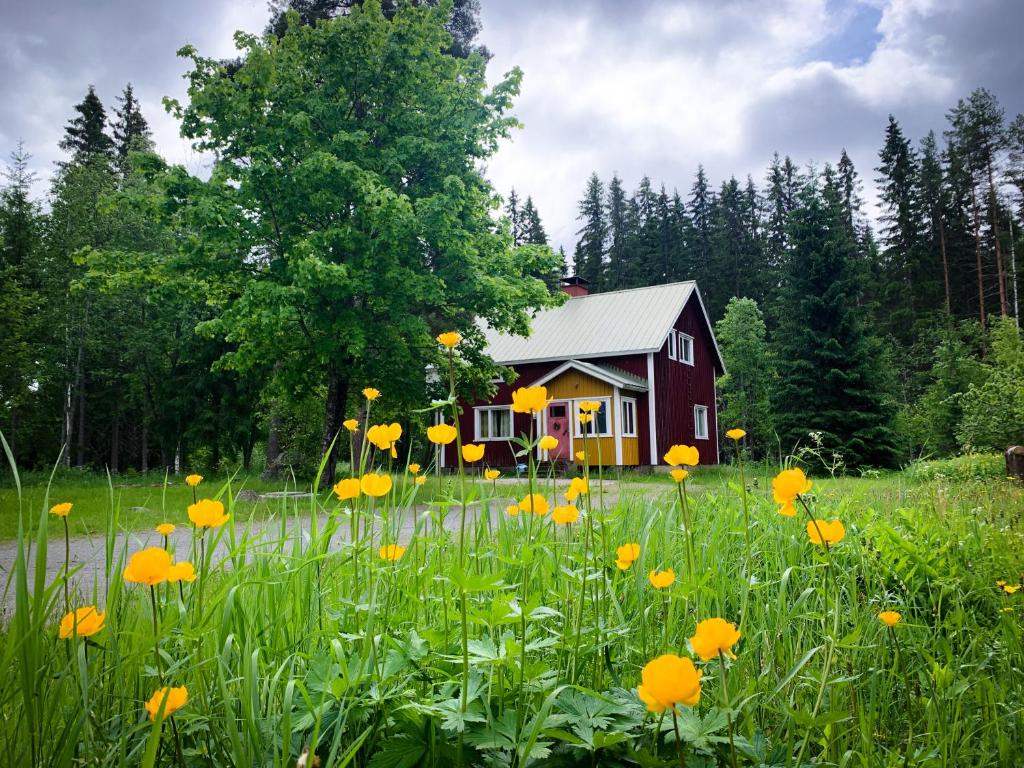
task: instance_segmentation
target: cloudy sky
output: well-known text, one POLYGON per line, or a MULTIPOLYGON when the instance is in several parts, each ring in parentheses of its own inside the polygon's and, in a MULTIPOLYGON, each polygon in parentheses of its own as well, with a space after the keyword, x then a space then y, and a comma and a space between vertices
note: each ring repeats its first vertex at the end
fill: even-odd
MULTIPOLYGON (((553 242, 571 251, 576 238, 576 202, 591 170, 607 180, 616 171, 631 190, 643 174, 685 192, 701 162, 716 184, 731 174, 760 181, 774 150, 802 164, 834 161, 845 146, 865 181, 865 198, 873 200, 871 178, 888 113, 895 114, 910 137, 945 128, 945 111, 976 86, 986 86, 999 97, 1009 117, 1024 110, 1024 51, 1018 38, 1024 25, 1024 3, 1019 0, 483 0, 481 41, 491 49, 493 78, 517 64, 526 74, 516 113, 525 125, 488 165, 488 175, 502 193, 512 187, 534 197, 553 242)), ((161 109, 161 96, 184 96, 183 62, 175 57, 176 48, 190 42, 206 55, 227 56, 233 52, 232 31, 263 29, 267 16, 265 0, 177 0, 173 3, 130 0, 52 0, 43 3, 5 0, 0 40, 0 151, 6 157, 20 136, 34 157, 33 166, 44 179, 51 173, 63 127, 90 82, 110 109, 126 81, 133 82, 161 153, 201 174, 207 162, 178 137, 176 123, 161 109)))

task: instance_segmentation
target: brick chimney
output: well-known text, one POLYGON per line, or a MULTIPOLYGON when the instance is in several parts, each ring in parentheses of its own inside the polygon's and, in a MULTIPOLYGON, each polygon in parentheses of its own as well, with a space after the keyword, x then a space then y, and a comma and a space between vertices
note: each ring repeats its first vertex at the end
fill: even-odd
POLYGON ((561 290, 571 297, 576 297, 587 296, 589 293, 588 287, 589 281, 584 278, 574 275, 562 279, 562 283, 561 290))

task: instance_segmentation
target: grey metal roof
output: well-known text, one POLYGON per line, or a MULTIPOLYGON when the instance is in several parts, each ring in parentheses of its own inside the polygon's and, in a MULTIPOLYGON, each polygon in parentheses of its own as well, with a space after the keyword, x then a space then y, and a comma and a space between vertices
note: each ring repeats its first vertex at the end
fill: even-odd
POLYGON ((654 352, 660 349, 670 329, 693 293, 699 296, 694 280, 650 287, 622 290, 571 298, 559 307, 541 311, 533 318, 530 336, 524 337, 501 334, 485 326, 484 331, 487 342, 487 354, 497 363, 504 365, 654 352))

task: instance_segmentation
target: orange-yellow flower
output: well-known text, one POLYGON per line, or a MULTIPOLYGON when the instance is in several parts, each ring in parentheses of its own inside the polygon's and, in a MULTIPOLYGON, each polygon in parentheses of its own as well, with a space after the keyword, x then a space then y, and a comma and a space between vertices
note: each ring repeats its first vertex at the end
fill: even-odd
POLYGON ((202 475, 196 474, 188 474, 185 479, 185 483, 190 487, 197 487, 204 479, 202 475))
POLYGON ((166 702, 163 717, 170 717, 188 702, 188 692, 185 686, 169 688, 163 687, 157 690, 145 705, 150 720, 155 720, 166 695, 166 702))
POLYGON ((432 443, 440 445, 448 445, 456 439, 457 432, 454 426, 445 423, 441 423, 427 428, 427 434, 428 440, 432 443))
POLYGON ((417 475, 414 480, 415 486, 423 486, 426 482, 426 477, 423 475, 417 475))
POLYGON ((670 568, 663 571, 652 570, 649 574, 649 580, 652 586, 658 589, 662 589, 667 587, 674 583, 676 577, 673 569, 670 568))
POLYGON ((519 503, 519 509, 526 514, 532 512, 537 515, 544 515, 548 513, 550 508, 547 500, 542 494, 534 494, 525 496, 519 503))
POLYGON ((97 633, 105 627, 105 612, 98 612, 96 606, 86 606, 77 609, 65 615, 60 623, 59 632, 60 639, 68 639, 73 636, 88 637, 97 633))
POLYGON ((581 495, 585 495, 589 493, 589 488, 587 480, 581 477, 574 477, 570 482, 569 487, 565 494, 567 501, 573 502, 581 495))
POLYGON ((840 520, 836 519, 830 522, 823 520, 815 520, 808 523, 806 529, 810 542, 817 545, 826 544, 835 544, 841 541, 845 535, 845 528, 840 520))
POLYGON ((485 479, 491 481, 495 480, 500 477, 501 471, 494 469, 488 469, 484 471, 484 475, 485 479))
POLYGON ((392 479, 390 475, 386 474, 365 473, 360 480, 360 490, 366 495, 372 497, 380 497, 385 495, 391 491, 392 487, 392 479))
POLYGON ((512 410, 517 413, 538 413, 544 410, 547 404, 547 390, 545 386, 536 386, 532 387, 521 387, 512 392, 512 410))
POLYGON ((602 405, 601 401, 585 400, 579 402, 577 407, 581 412, 590 413, 598 411, 601 409, 602 405))
POLYGON ((477 444, 467 443, 462 446, 462 456, 464 461, 468 463, 473 463, 482 459, 485 451, 485 446, 482 444, 477 444))
POLYGON ((150 547, 133 554, 123 573, 124 580, 128 582, 141 583, 151 586, 167 581, 172 565, 171 555, 161 547, 150 547))
POLYGON ((420 464, 416 463, 412 463, 408 465, 408 469, 411 473, 416 474, 420 473, 421 468, 420 464))
POLYGON ((165 536, 169 536, 175 532, 176 526, 170 523, 162 523, 157 525, 155 529, 160 535, 165 536))
POLYGON ((356 478, 347 478, 339 481, 333 486, 333 491, 338 499, 342 501, 358 497, 360 494, 360 481, 356 478))
POLYGON ((367 387, 362 390, 362 393, 367 400, 373 401, 380 397, 380 392, 377 388, 367 387))
POLYGON ((663 456, 665 463, 671 466, 697 466, 699 463, 699 452, 696 447, 683 445, 672 445, 668 451, 663 456))
POLYGON ((696 706, 700 700, 702 672, 696 669, 691 659, 670 654, 666 654, 656 658, 644 666, 641 675, 642 681, 637 690, 638 696, 645 704, 650 712, 657 714, 663 713, 667 709, 674 709, 677 705, 696 706))
POLYGON ((401 424, 395 423, 387 425, 382 424, 369 427, 366 433, 366 438, 380 450, 385 451, 393 449, 395 443, 401 438, 402 432, 401 424))
POLYGON ((73 504, 69 502, 64 502, 51 506, 50 513, 62 518, 66 518, 73 506, 73 504))
POLYGON ((1007 584, 1001 588, 1008 594, 1013 594, 1017 592, 1020 588, 1020 584, 1012 585, 1007 584))
POLYGON ((617 554, 616 565, 620 570, 626 570, 631 567, 634 562, 639 558, 640 552, 640 546, 636 543, 628 543, 621 546, 617 547, 616 554, 617 554))
POLYGON ((453 348, 461 342, 462 338, 460 333, 453 331, 440 333, 436 338, 439 343, 449 349, 453 348))
POLYGON ((343 425, 345 429, 352 433, 356 432, 359 427, 359 423, 355 418, 350 418, 343 421, 343 425))
POLYGON ((520 512, 520 506, 514 503, 507 506, 506 510, 506 514, 509 516, 514 517, 518 516, 520 512))
POLYGON ((680 483, 688 477, 688 471, 683 469, 678 468, 674 468, 669 473, 675 482, 680 483))
POLYGON ((174 563, 168 571, 167 581, 173 583, 182 581, 191 582, 196 579, 194 567, 190 562, 174 563))
POLYGON ((545 435, 540 439, 539 444, 540 449, 549 451, 558 447, 558 439, 550 435, 545 435))
POLYGON ((996 581, 996 586, 998 587, 1002 587, 1006 584, 1005 580, 1000 579, 996 581))
POLYGON ((796 514, 795 501, 798 495, 805 494, 811 490, 812 483, 800 468, 792 468, 781 472, 772 480, 773 495, 775 502, 783 506, 778 510, 780 515, 791 517, 796 514))
POLYGON ((570 505, 556 506, 552 513, 552 518, 555 523, 559 525, 564 525, 576 523, 579 517, 579 511, 574 505, 570 505))
POLYGON ((879 620, 888 627, 892 627, 901 621, 902 617, 900 613, 890 610, 882 611, 879 615, 879 620))
POLYGON ((739 441, 747 435, 746 431, 740 428, 734 428, 726 431, 726 436, 735 441, 739 441))
POLYGON ((396 561, 403 556, 407 549, 405 546, 394 544, 390 544, 379 547, 379 555, 381 559, 392 561, 396 561))
POLYGON ((579 413, 578 418, 579 422, 584 425, 591 423, 593 419, 593 414, 589 413, 579 413))
POLYGON ((577 462, 581 463, 585 461, 585 451, 577 451, 574 455, 577 462))
POLYGON ((694 651, 703 661, 708 661, 723 653, 732 658, 736 657, 731 651, 732 646, 740 639, 741 634, 735 625, 721 618, 711 618, 698 623, 695 635, 689 638, 690 644, 694 651))
POLYGON ((222 526, 230 518, 225 512, 223 503, 217 500, 201 499, 197 502, 188 506, 188 518, 199 528, 213 528, 222 526))

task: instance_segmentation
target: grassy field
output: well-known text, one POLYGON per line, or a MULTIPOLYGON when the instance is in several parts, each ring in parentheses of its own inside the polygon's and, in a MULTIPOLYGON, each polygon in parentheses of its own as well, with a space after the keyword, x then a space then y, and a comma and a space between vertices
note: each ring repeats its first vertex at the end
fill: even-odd
MULTIPOLYGON (((104 479, 51 487, 48 502, 73 501, 72 528, 108 536, 108 577, 71 604, 95 603, 106 613, 104 629, 86 640, 60 640, 56 624, 65 610, 62 579, 50 583, 16 559, 11 584, 16 606, 2 637, 0 744, 10 765, 296 765, 304 751, 314 751, 324 766, 730 766, 1016 766, 1024 738, 1024 657, 1020 632, 1024 593, 1009 594, 995 583, 1019 584, 1024 573, 1023 491, 1009 480, 954 471, 815 480, 806 502, 816 518, 843 521, 846 536, 827 550, 808 541, 806 514, 782 518, 771 496, 771 469, 748 468, 746 527, 743 485, 735 468, 696 468, 691 472, 685 510, 671 478, 626 476, 615 500, 597 493, 597 476, 578 500, 579 522, 559 527, 550 514, 509 516, 487 483, 445 477, 414 498, 411 486, 399 486, 388 496, 338 501, 328 494, 286 502, 292 515, 311 517, 259 551, 224 527, 208 530, 202 547, 172 554, 195 561, 197 580, 148 588, 118 578, 134 551, 119 551, 107 527, 112 501, 104 479), (647 711, 636 691, 644 665, 666 652, 693 659, 702 673, 700 703, 658 713, 647 711), (736 624, 741 634, 729 657, 701 661, 689 644, 698 622, 716 616, 736 624), (161 684, 186 687, 189 700, 171 716, 150 720, 144 706, 161 684), (489 506, 492 515, 461 527, 463 500, 489 506), (639 544, 639 558, 624 570, 615 566, 617 548, 627 543, 639 544), (647 579, 650 571, 673 568, 676 579, 660 590, 647 579), (408 548, 394 561, 382 559, 378 547, 397 541, 408 548), (903 615, 891 630, 878 620, 884 609, 903 615), (225 556, 209 557, 220 537, 230 539, 225 556), (416 530, 399 538, 399 525, 412 516, 416 530)), ((178 483, 125 485, 114 483, 116 520, 147 526, 175 511, 180 522, 192 492, 178 483), (124 517, 124 505, 155 507, 157 517, 124 517)), ((29 524, 22 545, 61 547, 62 526, 42 508, 43 488, 32 482, 21 499, 29 524)), ((233 499, 242 483, 203 482, 205 494, 221 493, 229 514, 243 516, 253 511, 233 499)), ((7 530, 13 489, 3 497, 7 530)), ((525 494, 526 482, 500 491, 525 494)), ((246 480, 244 488, 271 489, 246 480)))

